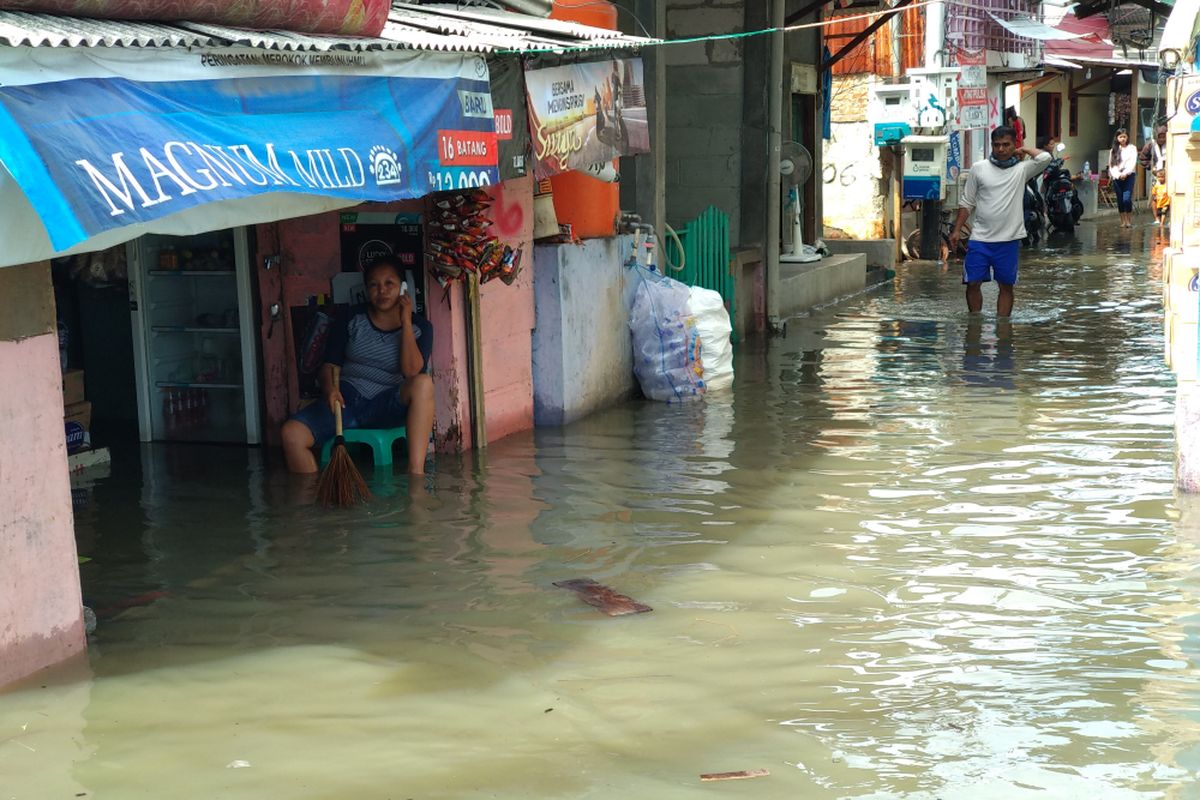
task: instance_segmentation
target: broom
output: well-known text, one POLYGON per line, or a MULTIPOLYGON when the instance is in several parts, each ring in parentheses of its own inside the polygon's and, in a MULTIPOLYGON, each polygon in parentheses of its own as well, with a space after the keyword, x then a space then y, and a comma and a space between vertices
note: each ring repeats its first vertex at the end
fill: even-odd
MULTIPOLYGON (((334 408, 336 437, 329 462, 320 476, 317 487, 317 500, 322 506, 345 508, 370 500, 372 496, 361 474, 356 467, 345 445, 343 434, 342 409, 339 402, 334 408)), ((340 370, 334 367, 332 378, 334 387, 339 386, 340 370)))

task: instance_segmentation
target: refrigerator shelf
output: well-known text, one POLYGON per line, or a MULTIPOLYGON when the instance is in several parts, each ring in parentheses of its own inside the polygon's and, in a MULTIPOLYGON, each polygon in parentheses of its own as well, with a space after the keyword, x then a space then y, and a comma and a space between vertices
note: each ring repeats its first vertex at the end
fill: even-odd
POLYGON ((158 381, 154 384, 157 388, 176 389, 242 389, 245 387, 241 383, 235 384, 213 383, 195 383, 168 381, 158 381))
POLYGON ((180 237, 149 233, 127 244, 135 350, 134 357, 138 378, 139 437, 144 441, 197 441, 257 444, 261 439, 258 393, 257 327, 252 323, 255 305, 247 228, 240 227, 180 237), (172 249, 175 258, 163 258, 172 249), (196 258, 184 257, 190 251, 196 258))
POLYGON ((151 330, 156 333, 197 333, 237 335, 241 333, 239 328, 210 327, 196 326, 184 326, 156 325, 151 327, 151 330))
POLYGON ((233 270, 149 270, 147 274, 154 276, 232 276, 237 273, 233 270))

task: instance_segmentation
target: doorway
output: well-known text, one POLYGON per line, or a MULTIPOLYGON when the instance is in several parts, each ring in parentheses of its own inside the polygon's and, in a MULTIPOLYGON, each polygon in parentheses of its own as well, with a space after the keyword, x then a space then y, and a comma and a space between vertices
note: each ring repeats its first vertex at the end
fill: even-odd
POLYGON ((1042 147, 1052 139, 1056 140, 1061 139, 1062 115, 1062 97, 1061 92, 1038 92, 1036 107, 1036 137, 1035 146, 1042 147))

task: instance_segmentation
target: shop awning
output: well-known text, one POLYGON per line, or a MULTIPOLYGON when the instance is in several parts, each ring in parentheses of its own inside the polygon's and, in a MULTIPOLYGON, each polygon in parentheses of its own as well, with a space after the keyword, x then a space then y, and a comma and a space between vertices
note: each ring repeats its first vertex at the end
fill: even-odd
POLYGON ((481 53, 566 47, 625 48, 646 42, 608 31, 504 12, 464 15, 452 9, 396 6, 380 39, 240 30, 199 24, 164 25, 76 19, 0 11, 0 236, 0 267, 110 246, 148 232, 182 234, 296 217, 370 201, 389 201, 497 181, 496 144, 487 65, 481 53))
POLYGON ((1085 56, 1081 57, 1071 56, 1066 58, 1059 56, 1047 55, 1044 60, 1045 66, 1061 69, 1083 70, 1092 67, 1121 70, 1158 68, 1159 64, 1151 59, 1133 59, 1114 57, 1109 58, 1085 56))
POLYGON ((998 24, 1013 34, 1021 37, 1043 41, 1064 40, 1076 39, 1085 34, 1068 31, 1048 25, 1030 17, 1016 16, 1006 19, 988 11, 990 17, 998 24))
POLYGON ((314 196, 329 201, 388 201, 422 196, 432 189, 497 183, 497 153, 486 63, 476 54, 356 56, 343 65, 336 56, 323 55, 316 66, 304 55, 232 50, 195 54, 172 52, 141 63, 139 71, 155 75, 157 81, 132 81, 99 61, 93 74, 46 82, 42 69, 23 69, 14 51, 0 52, 0 72, 8 78, 0 88, 0 160, 42 221, 54 251, 62 251, 119 227, 146 224, 222 201, 241 200, 278 192, 314 196))

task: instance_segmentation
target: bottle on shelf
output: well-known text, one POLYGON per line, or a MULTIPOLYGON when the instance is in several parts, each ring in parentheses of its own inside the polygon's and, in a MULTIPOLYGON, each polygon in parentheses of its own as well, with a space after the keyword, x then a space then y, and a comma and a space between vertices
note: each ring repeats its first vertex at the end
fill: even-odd
POLYGON ((169 435, 175 432, 177 425, 175 391, 164 388, 162 411, 164 425, 169 435))

